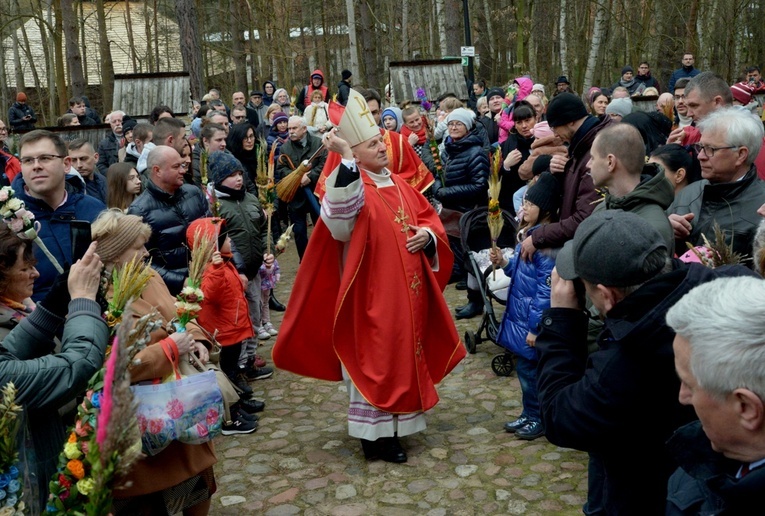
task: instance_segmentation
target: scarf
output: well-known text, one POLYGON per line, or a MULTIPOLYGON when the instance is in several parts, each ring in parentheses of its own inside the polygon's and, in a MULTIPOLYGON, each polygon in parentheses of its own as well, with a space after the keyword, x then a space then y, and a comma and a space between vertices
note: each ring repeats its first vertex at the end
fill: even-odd
POLYGON ((634 85, 635 83, 635 78, 633 77, 634 78, 629 81, 625 81, 622 79, 620 79, 619 84, 624 87, 628 89, 634 85))
POLYGON ((426 129, 424 123, 422 127, 419 132, 418 130, 416 133, 406 126, 402 127, 400 132, 403 137, 408 140, 409 135, 414 134, 418 135, 418 140, 417 145, 423 145, 427 142, 426 133, 426 129))
POLYGON ((36 306, 31 299, 27 299, 22 303, 10 299, 0 295, 0 305, 4 305, 14 312, 9 316, 17 325, 25 318, 30 315, 36 306))
POLYGON ((227 197, 237 201, 241 201, 244 199, 246 191, 244 187, 238 190, 227 187, 220 184, 215 184, 215 190, 224 195, 221 197, 227 197))

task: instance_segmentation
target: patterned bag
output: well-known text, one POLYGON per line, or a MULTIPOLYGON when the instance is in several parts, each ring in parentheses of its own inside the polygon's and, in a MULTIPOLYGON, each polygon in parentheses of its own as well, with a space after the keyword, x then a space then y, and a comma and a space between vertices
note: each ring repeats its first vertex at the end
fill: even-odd
POLYGON ((215 372, 211 370, 206 372, 186 377, 181 377, 176 359, 173 363, 176 379, 164 383, 148 385, 136 385, 131 387, 135 397, 138 401, 137 416, 142 437, 143 451, 150 456, 157 455, 174 440, 189 444, 201 444, 210 440, 221 433, 223 421, 223 397, 217 382, 215 372))

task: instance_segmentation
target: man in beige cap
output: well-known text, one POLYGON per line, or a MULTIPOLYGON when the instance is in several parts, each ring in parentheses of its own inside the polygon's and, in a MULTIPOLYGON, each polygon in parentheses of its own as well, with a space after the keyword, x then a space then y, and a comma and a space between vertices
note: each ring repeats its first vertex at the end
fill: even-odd
POLYGON ((273 354, 274 365, 298 374, 328 380, 345 380, 350 395, 349 434, 361 440, 365 458, 400 463, 408 459, 397 438, 425 429, 424 413, 438 402, 435 385, 466 355, 442 294, 450 274, 453 260, 442 224, 427 200, 403 179, 390 173, 385 143, 366 102, 358 92, 352 90, 338 129, 325 134, 325 147, 343 156, 341 164, 327 177, 327 191, 322 201, 321 218, 314 230, 300 268, 273 354))

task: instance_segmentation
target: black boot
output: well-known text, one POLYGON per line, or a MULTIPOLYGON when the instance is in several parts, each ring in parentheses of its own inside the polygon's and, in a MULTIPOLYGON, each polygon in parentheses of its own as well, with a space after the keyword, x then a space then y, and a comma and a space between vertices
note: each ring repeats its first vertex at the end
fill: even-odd
POLYGON ((484 307, 484 303, 479 290, 468 289, 467 292, 468 303, 465 305, 456 309, 456 319, 468 319, 483 314, 484 307))
POLYGON ((283 312, 286 310, 286 306, 278 301, 275 297, 273 289, 272 289, 270 294, 269 301, 269 309, 276 311, 283 312))

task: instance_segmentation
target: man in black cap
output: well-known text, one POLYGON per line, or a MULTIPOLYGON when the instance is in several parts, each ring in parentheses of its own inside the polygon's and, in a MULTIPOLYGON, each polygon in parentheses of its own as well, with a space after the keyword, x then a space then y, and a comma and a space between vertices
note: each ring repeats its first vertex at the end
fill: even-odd
POLYGON ((267 107, 263 102, 263 93, 259 91, 251 91, 250 95, 250 99, 246 106, 247 110, 247 120, 253 127, 257 128, 260 121, 265 120, 265 116, 267 107))
POLYGON ((627 89, 630 96, 638 94, 645 89, 645 85, 641 82, 636 80, 634 76, 634 69, 628 65, 622 68, 621 73, 621 78, 610 88, 615 89, 620 86, 627 89))
POLYGON ((344 106, 347 104, 349 93, 351 86, 351 82, 352 74, 350 70, 344 69, 341 74, 341 80, 338 84, 337 102, 344 106))
POLYGON ((566 75, 562 75, 557 78, 556 83, 556 90, 553 95, 553 97, 565 92, 576 94, 571 88, 570 83, 566 75))
POLYGON ((589 173, 590 149, 597 134, 612 123, 608 118, 602 121, 588 114, 584 104, 576 95, 569 93, 562 93, 552 99, 548 106, 547 121, 553 132, 570 146, 568 157, 557 155, 553 157, 550 163, 551 172, 563 175, 559 179, 562 184, 562 201, 559 222, 548 224, 539 228, 531 235, 525 238, 522 244, 522 257, 529 261, 536 250, 542 248, 558 248, 573 237, 578 226, 593 210, 598 197, 589 173))
POLYGON ((663 514, 666 501, 666 484, 674 468, 663 445, 677 427, 695 419, 694 414, 678 402, 680 383, 674 370, 673 344, 674 334, 665 322, 666 311, 695 286, 724 275, 742 275, 750 272, 741 266, 718 269, 672 261, 663 238, 656 229, 638 215, 617 210, 605 210, 594 214, 583 222, 558 255, 551 288, 551 308, 544 312, 536 346, 539 354, 538 393, 547 440, 556 445, 590 453, 589 477, 601 480, 596 484, 591 482, 585 514, 663 514), (583 290, 604 319, 604 328, 597 339, 598 350, 588 355, 587 344, 588 318, 583 309, 583 290))
POLYGON ((486 116, 478 117, 476 121, 483 125, 486 131, 490 144, 498 143, 499 129, 498 123, 500 119, 502 110, 505 106, 505 91, 501 88, 490 88, 486 94, 486 96, 490 112, 486 116))

